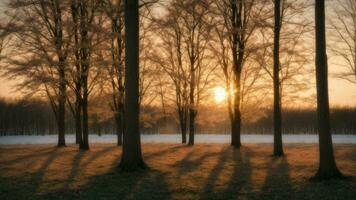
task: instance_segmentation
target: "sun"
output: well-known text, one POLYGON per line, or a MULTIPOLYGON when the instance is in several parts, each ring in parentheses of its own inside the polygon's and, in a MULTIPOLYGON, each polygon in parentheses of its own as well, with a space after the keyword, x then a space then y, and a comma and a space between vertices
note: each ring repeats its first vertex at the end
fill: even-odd
POLYGON ((225 88, 220 86, 216 87, 214 89, 214 98, 216 103, 221 103, 225 101, 227 97, 227 92, 225 88))

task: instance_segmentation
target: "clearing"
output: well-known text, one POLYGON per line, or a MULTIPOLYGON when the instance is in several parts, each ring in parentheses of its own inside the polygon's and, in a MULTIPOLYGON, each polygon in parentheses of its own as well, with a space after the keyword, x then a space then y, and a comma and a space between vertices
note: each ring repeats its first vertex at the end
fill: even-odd
POLYGON ((122 149, 111 144, 97 144, 91 146, 91 150, 87 152, 81 152, 73 145, 60 149, 46 145, 16 145, 0 146, 0 199, 160 199, 282 199, 354 199, 356 195, 356 144, 343 144, 335 145, 335 154, 338 166, 344 174, 354 177, 344 180, 335 180, 319 182, 311 182, 307 180, 317 171, 318 153, 316 144, 288 144, 285 148, 286 156, 282 158, 271 158, 272 144, 251 144, 243 146, 239 151, 226 145, 220 144, 200 144, 190 147, 184 145, 164 144, 143 144, 144 159, 151 169, 132 173, 119 173, 117 167, 122 149))

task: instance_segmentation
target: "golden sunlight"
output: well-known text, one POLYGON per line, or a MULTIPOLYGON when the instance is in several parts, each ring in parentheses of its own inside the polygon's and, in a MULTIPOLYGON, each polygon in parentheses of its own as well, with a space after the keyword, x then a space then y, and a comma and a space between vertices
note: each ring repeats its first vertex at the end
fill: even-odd
POLYGON ((225 101, 227 97, 227 92, 225 88, 220 86, 216 87, 214 89, 214 98, 216 103, 221 103, 225 101))

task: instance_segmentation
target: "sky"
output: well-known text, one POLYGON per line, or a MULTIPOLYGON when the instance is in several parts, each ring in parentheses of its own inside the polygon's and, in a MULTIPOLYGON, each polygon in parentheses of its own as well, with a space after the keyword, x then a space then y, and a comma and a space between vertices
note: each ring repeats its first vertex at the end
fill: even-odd
MULTIPOLYGON (((349 82, 335 77, 335 73, 340 72, 340 67, 336 64, 338 61, 331 58, 329 61, 329 92, 330 104, 333 106, 356 106, 356 84, 351 83, 349 82)), ((5 79, 0 77, 0 97, 11 98, 17 98, 21 97, 21 92, 15 90, 13 87, 16 82, 15 80, 11 80, 5 79)), ((3 12, 3 5, 6 0, 0 0, 0 12, 3 12)), ((314 80, 314 77, 310 77, 310 78, 314 80)), ((316 81, 311 81, 314 82, 316 81)))

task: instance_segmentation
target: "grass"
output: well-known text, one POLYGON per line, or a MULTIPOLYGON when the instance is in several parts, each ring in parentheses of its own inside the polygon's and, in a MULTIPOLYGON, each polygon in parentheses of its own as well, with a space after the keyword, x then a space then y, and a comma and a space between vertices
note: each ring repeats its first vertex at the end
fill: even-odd
POLYGON ((130 173, 122 173, 118 171, 117 167, 121 152, 120 148, 112 145, 92 145, 91 150, 87 152, 79 152, 76 146, 71 146, 64 148, 57 148, 49 146, 0 146, 0 199, 160 199, 282 199, 355 199, 356 193, 356 145, 335 145, 335 154, 338 166, 344 174, 355 177, 345 180, 332 180, 320 182, 312 182, 308 180, 317 171, 318 154, 316 145, 291 144, 285 147, 286 156, 281 158, 272 157, 272 146, 268 144, 250 145, 243 146, 240 150, 236 150, 226 145, 216 144, 209 145, 201 144, 190 147, 180 145, 158 144, 143 144, 144 159, 151 169, 130 173))

